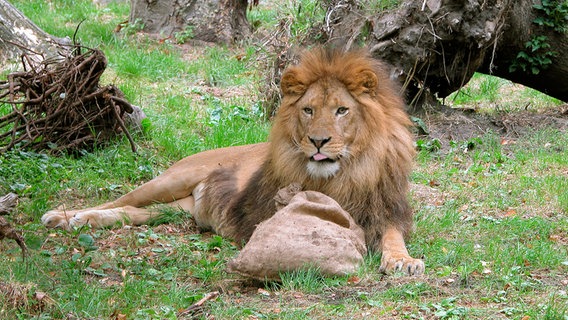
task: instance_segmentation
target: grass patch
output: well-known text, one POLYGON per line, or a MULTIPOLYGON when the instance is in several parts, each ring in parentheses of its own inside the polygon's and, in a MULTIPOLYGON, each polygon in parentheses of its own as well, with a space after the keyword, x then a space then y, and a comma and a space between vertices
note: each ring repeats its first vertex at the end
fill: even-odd
POLYGON ((456 107, 467 106, 489 112, 507 112, 523 110, 538 110, 555 105, 559 105, 563 102, 530 88, 515 84, 508 80, 497 77, 479 73, 475 73, 469 82, 459 90, 449 95, 445 100, 446 104, 456 107))
MULTIPOLYGON (((489 318, 534 319, 567 319, 568 253, 568 175, 568 134, 555 128, 538 129, 505 145, 500 135, 491 133, 462 141, 453 141, 443 149, 427 141, 420 150, 411 182, 428 190, 427 196, 413 196, 416 230, 408 242, 410 254, 426 262, 426 275, 418 278, 379 274, 380 254, 369 254, 357 274, 326 279, 313 270, 285 274, 283 284, 253 282, 225 272, 225 265, 238 251, 236 244, 216 235, 199 233, 188 213, 169 208, 163 209, 167 214, 149 226, 106 229, 46 230, 38 220, 44 212, 62 204, 83 208, 113 199, 152 179, 182 157, 206 149, 266 141, 269 129, 258 98, 261 80, 253 40, 234 47, 190 47, 155 41, 136 34, 113 34, 112 29, 128 17, 128 3, 112 2, 107 6, 94 6, 92 1, 12 1, 42 29, 57 36, 71 36, 83 19, 78 35, 82 44, 102 48, 110 61, 103 80, 118 85, 130 101, 142 107, 149 117, 144 132, 134 137, 140 151, 133 155, 127 140, 118 138, 110 146, 77 156, 54 157, 18 150, 0 154, 0 193, 17 192, 21 201, 8 220, 22 232, 31 254, 22 262, 19 247, 12 241, 0 241, 0 319, 80 318, 177 319, 177 314, 213 291, 222 292, 192 316, 196 318, 239 319, 391 319, 396 318, 485 319, 489 318)), ((474 105, 488 114, 521 110, 556 107, 560 102, 502 80, 477 74, 467 88, 445 100, 453 105, 474 105)), ((262 4, 248 13, 259 33, 273 30, 279 17, 295 17, 294 35, 299 36, 322 15, 318 2, 262 4)), ((373 4, 383 8, 392 8, 390 1, 373 4)))

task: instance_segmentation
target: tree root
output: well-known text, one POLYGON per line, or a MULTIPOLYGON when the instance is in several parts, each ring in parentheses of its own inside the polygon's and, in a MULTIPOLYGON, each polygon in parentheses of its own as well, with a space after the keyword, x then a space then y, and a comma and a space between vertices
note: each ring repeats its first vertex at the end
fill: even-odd
POLYGON ((4 105, 11 106, 11 111, 0 118, 0 153, 16 147, 38 151, 47 150, 52 153, 61 152, 75 152, 82 149, 91 150, 94 146, 103 144, 122 133, 126 135, 131 145, 132 151, 136 152, 136 147, 124 123, 125 113, 132 113, 133 107, 124 98, 124 94, 114 85, 99 87, 99 80, 107 65, 106 58, 101 50, 85 48, 75 45, 67 49, 68 55, 62 59, 45 60, 38 64, 23 56, 22 61, 25 71, 12 73, 7 76, 8 81, 0 81, 0 106, 4 105))

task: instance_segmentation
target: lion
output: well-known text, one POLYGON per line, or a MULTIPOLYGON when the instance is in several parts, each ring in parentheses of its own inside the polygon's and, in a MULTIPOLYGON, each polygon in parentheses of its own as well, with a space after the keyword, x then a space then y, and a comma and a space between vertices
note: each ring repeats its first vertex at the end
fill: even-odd
POLYGON ((189 156, 177 162, 162 174, 114 201, 92 208, 71 211, 55 210, 43 214, 42 223, 48 227, 70 228, 88 224, 94 227, 107 227, 122 222, 139 225, 160 214, 159 210, 148 206, 157 203, 167 204, 190 212, 199 227, 238 241, 248 240, 258 224, 272 216, 276 211, 273 199, 279 189, 292 184, 300 184, 303 190, 318 191, 336 200, 364 230, 368 249, 382 253, 380 272, 403 271, 413 276, 424 273, 424 261, 410 257, 404 239, 413 228, 413 213, 407 199, 409 180, 415 153, 412 134, 409 129, 411 124, 398 88, 389 77, 385 66, 362 49, 345 52, 320 47, 305 51, 297 64, 287 67, 281 79, 282 102, 274 118, 268 142, 209 150, 189 156))

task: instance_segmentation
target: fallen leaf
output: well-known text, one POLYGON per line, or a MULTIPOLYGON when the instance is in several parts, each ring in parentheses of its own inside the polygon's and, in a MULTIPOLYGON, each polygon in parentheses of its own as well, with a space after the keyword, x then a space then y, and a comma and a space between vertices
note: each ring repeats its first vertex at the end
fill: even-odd
POLYGON ((513 144, 517 143, 513 140, 510 140, 503 138, 501 140, 501 145, 506 145, 513 144))
POLYGON ((35 294, 35 296, 36 300, 41 301, 47 296, 47 294, 43 292, 39 291, 38 290, 35 294))
POLYGON ((440 186, 440 183, 438 181, 433 179, 434 180, 430 180, 429 183, 430 187, 433 187, 440 186))
POLYGON ((349 277, 347 281, 348 284, 357 284, 362 280, 359 277, 354 275, 354 276, 349 277))
POLYGON ((257 289, 258 294, 265 296, 267 296, 267 297, 271 295, 270 292, 269 292, 266 290, 262 288, 258 288, 258 291, 257 289))

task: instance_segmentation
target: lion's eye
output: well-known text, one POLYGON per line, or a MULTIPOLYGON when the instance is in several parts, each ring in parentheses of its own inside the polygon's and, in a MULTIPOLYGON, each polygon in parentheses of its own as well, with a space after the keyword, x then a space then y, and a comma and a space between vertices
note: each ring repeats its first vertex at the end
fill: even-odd
POLYGON ((304 113, 308 115, 312 115, 313 113, 313 112, 312 108, 307 107, 306 106, 303 110, 304 113))
POLYGON ((348 108, 344 107, 340 107, 336 110, 336 114, 339 115, 344 115, 348 113, 348 108))

